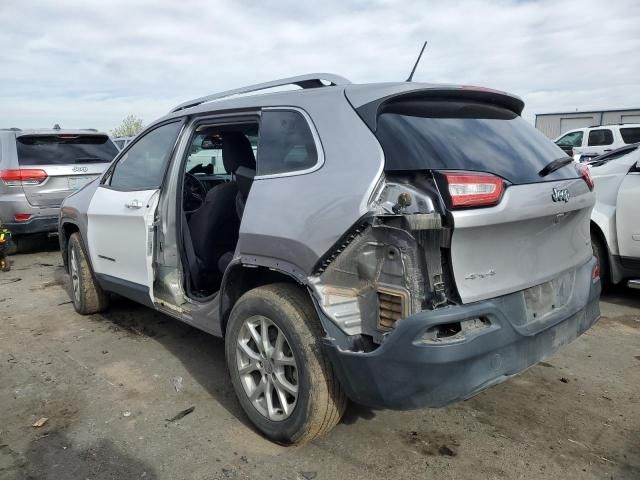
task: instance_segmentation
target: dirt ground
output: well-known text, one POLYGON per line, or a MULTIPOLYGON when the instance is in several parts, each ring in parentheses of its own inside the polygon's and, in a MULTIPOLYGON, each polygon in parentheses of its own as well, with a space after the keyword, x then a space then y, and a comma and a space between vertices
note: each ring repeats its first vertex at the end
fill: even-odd
POLYGON ((308 480, 393 478, 484 479, 554 478, 561 479, 640 479, 640 292, 622 289, 602 298, 602 318, 594 328, 563 350, 518 377, 462 403, 443 409, 402 412, 374 411, 351 405, 341 423, 327 436, 303 447, 287 448, 270 443, 252 429, 235 398, 225 369, 223 341, 126 300, 117 300, 108 313, 86 317, 78 316, 70 303, 60 256, 53 243, 49 251, 14 256, 13 271, 0 275, 0 479, 189 479, 244 478, 308 480), (167 421, 190 406, 196 409, 178 421, 167 421), (39 429, 31 425, 43 416, 49 420, 39 429))

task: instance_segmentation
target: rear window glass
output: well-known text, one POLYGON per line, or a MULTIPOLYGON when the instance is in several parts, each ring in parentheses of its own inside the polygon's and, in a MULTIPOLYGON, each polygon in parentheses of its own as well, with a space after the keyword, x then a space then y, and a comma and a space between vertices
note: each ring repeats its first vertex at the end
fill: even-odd
POLYGON ((540 177, 539 172, 552 161, 568 156, 562 150, 525 120, 508 109, 478 102, 462 101, 407 100, 387 105, 379 116, 375 133, 385 153, 385 171, 428 170, 462 170, 486 172, 500 176, 515 184, 519 184, 558 180, 578 177, 576 169, 570 164, 544 177, 540 177))
POLYGON ((257 175, 278 174, 305 170, 315 166, 318 160, 318 156, 313 135, 304 117, 297 111, 266 110, 262 113, 257 150, 257 175))
POLYGON ((111 162, 118 152, 117 147, 104 135, 29 135, 18 137, 16 142, 19 165, 44 165, 111 162))
POLYGON ((640 142, 640 127, 633 127, 631 128, 621 128, 620 133, 624 142, 628 144, 640 142))

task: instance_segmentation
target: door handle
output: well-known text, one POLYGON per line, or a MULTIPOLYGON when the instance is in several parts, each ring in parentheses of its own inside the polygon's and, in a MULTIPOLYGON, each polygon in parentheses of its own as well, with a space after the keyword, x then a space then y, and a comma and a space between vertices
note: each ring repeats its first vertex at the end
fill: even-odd
POLYGON ((131 200, 129 203, 125 203, 125 207, 127 208, 134 209, 138 209, 143 207, 143 202, 139 201, 141 200, 133 199, 135 200, 131 200))

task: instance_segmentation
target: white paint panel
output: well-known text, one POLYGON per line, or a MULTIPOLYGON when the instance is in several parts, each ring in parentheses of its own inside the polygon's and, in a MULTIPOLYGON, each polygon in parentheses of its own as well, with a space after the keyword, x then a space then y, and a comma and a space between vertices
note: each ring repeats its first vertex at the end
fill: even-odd
POLYGON ((640 242, 633 237, 640 237, 640 215, 637 214, 640 207, 640 174, 636 173, 632 173, 625 176, 618 192, 617 211, 617 227, 619 252, 621 256, 640 258, 640 242))
POLYGON ((149 291, 152 292, 153 278, 152 261, 153 255, 153 231, 152 226, 158 199, 158 190, 127 192, 101 187, 96 190, 88 210, 88 233, 89 253, 95 272, 149 287, 149 291), (131 203, 139 203, 141 208, 130 208, 131 203))

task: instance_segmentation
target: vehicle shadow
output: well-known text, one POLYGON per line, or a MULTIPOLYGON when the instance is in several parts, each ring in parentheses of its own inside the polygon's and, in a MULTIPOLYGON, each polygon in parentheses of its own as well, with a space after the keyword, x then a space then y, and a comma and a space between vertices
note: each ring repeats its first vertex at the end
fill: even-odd
POLYGON ((223 340, 213 336, 163 314, 124 298, 114 296, 109 310, 98 315, 116 327, 136 335, 148 337, 159 343, 172 355, 178 359, 193 379, 203 387, 212 397, 232 415, 252 429, 252 425, 244 413, 236 398, 226 366, 223 340))
MULTIPOLYGON (((236 397, 226 366, 224 340, 213 336, 163 314, 124 298, 114 296, 111 306, 107 312, 98 315, 117 327, 137 335, 146 336, 161 344, 170 353, 179 360, 194 380, 200 384, 212 397, 232 415, 248 427, 255 431, 254 427, 244 413, 236 397)), ((375 411, 350 401, 341 423, 352 424, 362 420, 372 420, 376 415, 375 411)))
POLYGON ((32 440, 25 452, 24 456, 10 449, 8 445, 0 445, 0 454, 6 458, 5 467, 0 470, 13 475, 9 478, 23 480, 39 479, 44 480, 57 480, 62 478, 72 480, 84 480, 89 478, 98 480, 143 478, 150 480, 158 478, 152 466, 121 451, 110 441, 104 438, 84 449, 77 447, 62 431, 52 431, 45 435, 32 440))

